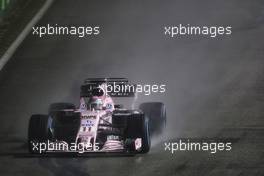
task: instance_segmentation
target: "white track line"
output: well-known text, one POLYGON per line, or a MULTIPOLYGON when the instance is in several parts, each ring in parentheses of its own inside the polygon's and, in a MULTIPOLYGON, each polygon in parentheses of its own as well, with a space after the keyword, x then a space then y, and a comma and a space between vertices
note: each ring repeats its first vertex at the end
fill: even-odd
POLYGON ((31 31, 33 26, 40 20, 50 6, 52 4, 53 0, 46 0, 46 2, 45 3, 37 13, 26 26, 16 39, 11 45, 0 59, 0 72, 4 66, 12 56, 15 52, 18 47, 23 41, 30 32, 31 31))

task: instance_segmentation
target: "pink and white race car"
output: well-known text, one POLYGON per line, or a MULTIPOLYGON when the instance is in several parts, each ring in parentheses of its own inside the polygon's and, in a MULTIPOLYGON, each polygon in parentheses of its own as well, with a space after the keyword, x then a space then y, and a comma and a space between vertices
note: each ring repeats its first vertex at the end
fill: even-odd
POLYGON ((41 154, 63 152, 85 153, 88 152, 106 152, 145 153, 149 152, 151 144, 151 137, 155 134, 161 134, 166 124, 166 110, 164 104, 160 102, 152 102, 142 103, 137 110, 129 110, 124 108, 119 104, 114 104, 113 97, 126 97, 133 96, 135 92, 107 92, 106 87, 111 84, 128 85, 128 80, 124 78, 91 78, 85 80, 81 87, 80 102, 79 107, 76 108, 74 104, 68 103, 55 103, 51 104, 47 115, 36 114, 31 116, 29 123, 28 134, 28 144, 30 153, 41 154))

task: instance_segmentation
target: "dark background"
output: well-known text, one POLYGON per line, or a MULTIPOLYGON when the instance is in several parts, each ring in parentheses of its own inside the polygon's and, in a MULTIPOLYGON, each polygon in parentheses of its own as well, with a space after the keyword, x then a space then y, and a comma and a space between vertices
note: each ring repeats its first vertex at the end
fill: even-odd
POLYGON ((116 1, 56 0, 37 26, 50 24, 84 26, 100 26, 101 35, 82 38, 74 36, 47 36, 40 38, 30 34, 16 52, 0 74, 0 137, 1 141, 0 150, 0 175, 136 175, 237 175, 264 175, 263 151, 264 131, 263 109, 264 101, 264 59, 264 42, 263 38, 264 24, 264 2, 260 0, 225 0, 221 1, 211 0, 197 1, 193 0, 163 1, 154 0, 150 1, 116 1), (79 158, 65 157, 37 158, 25 157, 27 128, 29 118, 32 113, 46 113, 50 102, 66 101, 78 103, 79 87, 83 80, 88 77, 126 77, 133 82, 166 84, 166 93, 148 96, 140 95, 136 103, 153 100, 163 102, 167 105, 168 124, 164 138, 154 138, 151 152, 146 155, 138 155, 134 157, 95 157, 79 158), (164 141, 173 141, 178 138, 184 137, 192 139, 209 138, 215 138, 232 139, 232 151, 213 154, 206 152, 187 152, 179 151, 172 155, 164 149, 164 141), (190 36, 170 38, 164 35, 164 26, 176 25, 183 24, 214 26, 232 26, 232 35, 214 38, 199 36, 194 37, 190 36))

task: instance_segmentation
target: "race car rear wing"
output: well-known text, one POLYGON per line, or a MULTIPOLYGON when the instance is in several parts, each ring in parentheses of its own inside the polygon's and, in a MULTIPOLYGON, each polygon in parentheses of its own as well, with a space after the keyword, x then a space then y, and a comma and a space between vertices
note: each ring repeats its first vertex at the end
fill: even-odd
POLYGON ((105 93, 112 97, 134 97, 135 95, 135 85, 129 83, 127 78, 89 78, 85 80, 83 85, 81 87, 81 97, 85 97, 100 96, 104 94, 105 93))

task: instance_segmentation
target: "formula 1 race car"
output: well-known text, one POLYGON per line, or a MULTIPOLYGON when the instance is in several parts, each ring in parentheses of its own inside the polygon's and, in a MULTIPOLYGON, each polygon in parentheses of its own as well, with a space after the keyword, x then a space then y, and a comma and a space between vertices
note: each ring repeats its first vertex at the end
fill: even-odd
POLYGON ((149 152, 151 144, 151 137, 156 134, 161 134, 166 124, 166 112, 165 105, 160 102, 152 102, 142 103, 137 110, 129 110, 124 108, 119 104, 114 104, 113 97, 131 97, 135 95, 135 92, 128 89, 123 89, 131 86, 126 78, 91 78, 85 80, 81 87, 80 100, 80 105, 76 108, 74 104, 68 103, 54 103, 50 105, 48 114, 44 115, 36 114, 31 116, 29 123, 28 134, 28 144, 30 152, 36 154, 64 152, 75 152, 79 153, 92 152, 108 152, 145 153, 149 152), (110 87, 114 85, 118 85, 124 87, 117 91, 110 87))

